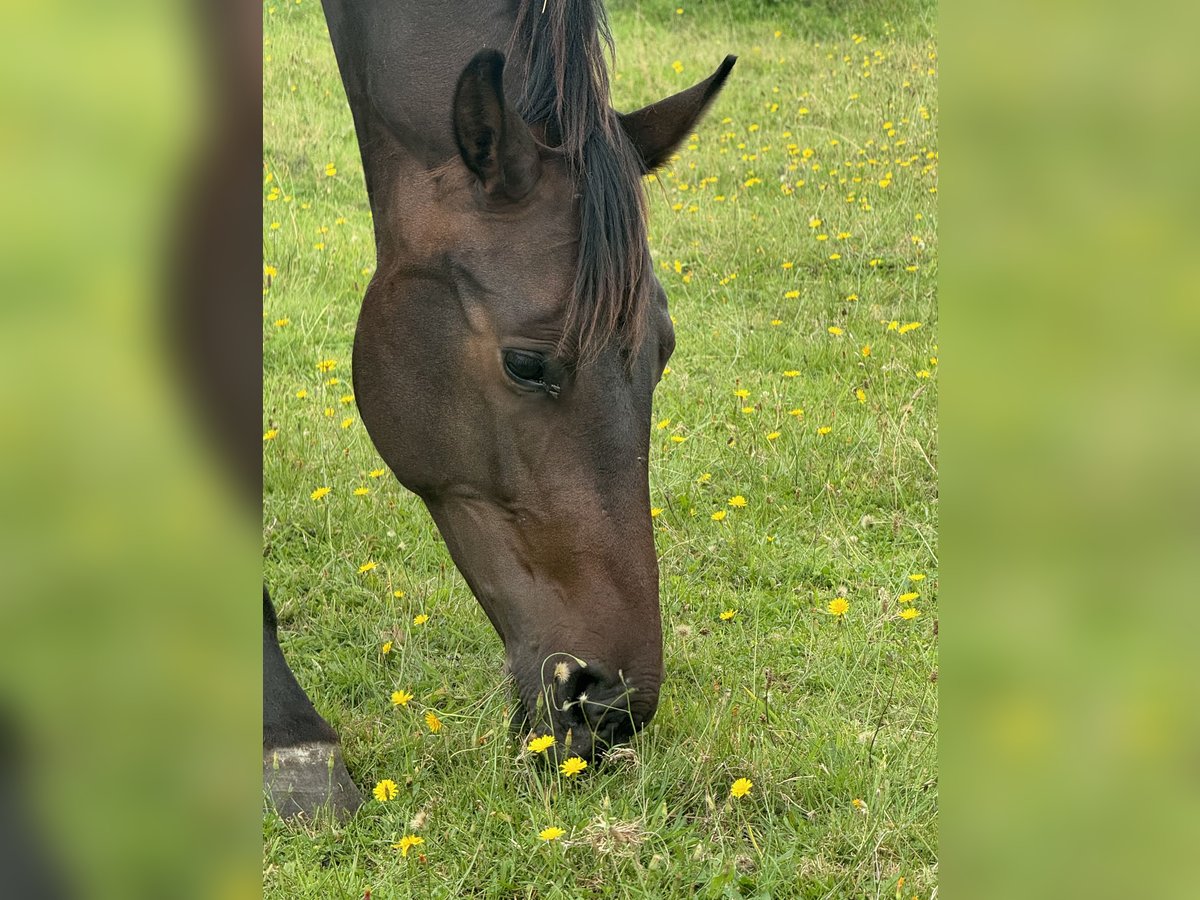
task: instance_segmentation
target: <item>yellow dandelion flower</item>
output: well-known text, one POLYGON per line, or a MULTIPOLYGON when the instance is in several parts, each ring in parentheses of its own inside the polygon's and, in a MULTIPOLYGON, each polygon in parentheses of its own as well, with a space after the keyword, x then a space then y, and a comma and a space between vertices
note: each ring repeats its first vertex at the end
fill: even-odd
POLYGON ((772 431, 765 436, 768 441, 773 441, 780 437, 781 433, 777 431, 772 431))
POLYGON ((915 618, 920 615, 920 611, 913 607, 907 607, 900 612, 900 617, 906 620, 910 620, 915 618))
POLYGON ((801 408, 796 408, 789 411, 789 415, 796 417, 800 417, 804 415, 804 410, 801 408))
POLYGON ((739 389, 734 392, 735 396, 740 399, 744 399, 749 396, 749 391, 746 389, 739 389))
POLYGON ((898 333, 904 334, 922 327, 922 323, 918 322, 910 322, 898 327, 898 333))
POLYGON ((274 325, 281 328, 286 326, 290 324, 290 318, 287 317, 283 317, 275 320, 274 325))
POLYGON ((683 72, 683 65, 681 61, 677 60, 672 62, 672 68, 677 75, 683 72))
POLYGON ((376 800, 380 802, 388 802, 394 799, 398 794, 398 785, 392 779, 383 779, 377 783, 372 792, 376 800))
POLYGON ((381 468, 372 470, 368 473, 370 478, 378 478, 384 475, 386 470, 381 468))
POLYGON ((662 514, 664 508, 652 507, 650 511, 651 518, 656 518, 662 514))
POLYGON ((909 580, 914 582, 926 579, 926 575, 922 573, 915 573, 908 576, 909 580))
POLYGON ((678 435, 672 435, 670 439, 672 443, 681 443, 685 441, 686 437, 678 435))
POLYGON ((337 364, 337 359, 328 358, 318 362, 316 367, 322 372, 328 372, 334 369, 337 364))
POLYGON ((855 396, 859 403, 866 403, 866 395, 863 389, 860 388, 855 390, 855 396))
POLYGON ((871 356, 871 347, 868 343, 861 348, 861 355, 866 358, 871 356))
POLYGON ((391 701, 394 706, 407 706, 410 700, 412 700, 414 695, 403 690, 396 690, 391 695, 391 701))
POLYGON ((393 642, 389 640, 382 644, 380 650, 382 655, 387 655, 391 653, 393 649, 393 642))
POLYGON ((310 494, 310 498, 315 501, 319 501, 331 492, 331 488, 325 486, 321 486, 316 489, 310 494))
POLYGON ((400 851, 402 857, 407 857, 409 851, 412 847, 420 845, 424 843, 424 838, 414 835, 405 835, 402 839, 391 846, 400 851))
POLYGON ((832 430, 831 426, 822 426, 817 429, 817 434, 823 436, 830 434, 832 430))
POLYGON ((737 610, 731 608, 725 610, 720 613, 719 618, 724 621, 731 621, 737 614, 737 610))
POLYGON ((556 827, 548 827, 539 832, 539 838, 543 841, 548 842, 556 840, 566 833, 563 829, 556 827))
POLYGON ((921 378, 930 378, 932 373, 928 370, 921 370, 916 373, 916 377, 921 378))
POLYGON ((741 412, 744 414, 752 414, 755 412, 755 408, 752 406, 741 407, 741 412))
POLYGON ((358 570, 359 574, 368 572, 376 568, 378 564, 376 561, 369 561, 359 566, 358 570))
POLYGON ((790 261, 786 261, 781 264, 781 268, 787 270, 793 268, 794 264, 790 261))
POLYGON ((347 417, 340 423, 340 427, 344 429, 349 428, 353 424, 354 420, 352 417, 347 417))
POLYGON ((779 319, 772 319, 769 324, 773 327, 777 327, 782 325, 783 321, 779 319))
POLYGON ((348 404, 354 401, 355 398, 353 394, 349 394, 343 396, 338 399, 343 404, 348 404))
POLYGON ((395 598, 402 598, 405 596, 405 592, 402 590, 397 590, 392 593, 395 598))
POLYGON ((360 486, 361 487, 355 488, 353 492, 355 496, 365 496, 369 494, 370 490, 369 488, 360 486))
POLYGON ((741 798, 749 794, 753 786, 752 780, 743 777, 735 780, 732 785, 730 791, 731 798, 741 798))
POLYGON ((864 801, 858 798, 852 799, 852 806, 857 810, 866 812, 867 806, 864 801))
POLYGON ((267 441, 274 440, 278 434, 278 430, 273 428, 267 431, 263 435, 263 441, 267 441))
POLYGON ((573 776, 585 770, 588 766, 587 761, 577 756, 575 756, 564 761, 560 766, 561 773, 569 777, 573 776))
POLYGON ((714 521, 721 521, 725 519, 727 515, 727 511, 723 509, 712 513, 710 518, 714 521))
POLYGON ((413 619, 413 625, 418 626, 425 624, 428 621, 429 617, 427 614, 417 614, 413 619))
POLYGON ((296 391, 295 396, 300 399, 308 398, 308 391, 305 389, 301 389, 296 391))
POLYGON ((786 370, 782 372, 783 377, 792 378, 798 377, 801 371, 797 370, 786 370))
POLYGON ((918 592, 909 592, 904 594, 900 595, 898 599, 900 603, 910 603, 920 596, 918 592))
POLYGON ((844 334, 844 330, 837 326, 829 326, 827 330, 829 334, 835 336, 839 336, 844 334))
POLYGON ((424 716, 424 720, 431 733, 438 733, 442 728, 442 723, 436 714, 431 711, 427 711, 424 716))
POLYGON ((274 278, 278 275, 276 267, 269 265, 264 265, 264 276, 274 278))
POLYGON ((828 603, 828 612, 832 615, 840 617, 844 615, 849 610, 850 604, 844 597, 836 597, 828 603))
POLYGON ((728 505, 732 507, 739 508, 745 507, 747 505, 747 501, 745 497, 741 495, 736 495, 728 500, 728 505))
POLYGON ((799 298, 800 294, 799 290, 789 290, 784 293, 785 299, 795 299, 799 298))
POLYGON ((532 739, 529 743, 528 747, 530 751, 539 754, 544 753, 557 742, 553 735, 543 735, 532 739))
MULTIPOLYGON (((809 227, 814 229, 820 227, 822 224, 822 220, 818 218, 814 217, 809 220, 809 227)), ((805 153, 806 158, 811 158, 812 152, 806 148, 805 153)))
POLYGON ((660 421, 655 425, 658 430, 663 430, 670 426, 672 420, 668 418, 660 421))
POLYGON ((707 484, 711 482, 712 478, 712 474, 709 472, 704 472, 696 480, 698 484, 707 484))
POLYGON ((325 167, 325 175, 328 177, 332 177, 336 176, 337 172, 336 165, 332 162, 328 162, 325 167))

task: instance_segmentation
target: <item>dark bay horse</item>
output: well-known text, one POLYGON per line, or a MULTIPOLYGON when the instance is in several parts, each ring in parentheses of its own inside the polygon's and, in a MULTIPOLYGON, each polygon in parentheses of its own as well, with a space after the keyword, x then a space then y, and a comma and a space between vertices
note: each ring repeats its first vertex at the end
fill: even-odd
MULTIPOLYGON (((450 3, 427 0, 324 0, 325 14, 357 134, 375 230, 378 267, 363 299, 354 346, 354 393, 371 440, 400 482, 424 500, 457 565, 500 636, 529 727, 555 734, 559 755, 592 758, 642 727, 655 713, 663 671, 657 561, 649 512, 648 456, 652 393, 675 344, 665 294, 651 269, 641 177, 667 160, 720 90, 735 60, 729 56, 712 76, 688 90, 625 116, 611 110, 606 62, 607 26, 599 0, 484 0, 450 3)), ((359 802, 332 732, 297 684, 279 650, 270 601, 264 596, 264 775, 281 812, 309 811, 326 802, 344 811, 359 802)))

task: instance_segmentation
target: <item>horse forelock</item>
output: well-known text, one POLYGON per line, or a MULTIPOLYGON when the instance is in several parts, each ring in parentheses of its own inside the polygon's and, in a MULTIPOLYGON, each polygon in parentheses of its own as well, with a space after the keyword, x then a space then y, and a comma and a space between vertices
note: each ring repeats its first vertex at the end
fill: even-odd
POLYGON ((641 344, 646 322, 648 255, 641 162, 612 111, 605 49, 612 50, 611 34, 601 0, 522 0, 509 52, 524 62, 526 78, 517 109, 528 124, 543 124, 558 136, 580 198, 580 232, 574 288, 569 303, 563 338, 568 350, 582 361, 592 358, 613 339, 632 352, 641 344))

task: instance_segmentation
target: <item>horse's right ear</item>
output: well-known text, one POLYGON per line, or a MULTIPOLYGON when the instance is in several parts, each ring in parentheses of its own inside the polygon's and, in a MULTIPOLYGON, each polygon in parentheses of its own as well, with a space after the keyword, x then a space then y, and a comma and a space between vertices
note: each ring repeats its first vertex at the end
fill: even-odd
POLYGON ((639 153, 645 172, 649 173, 666 162, 677 147, 694 129, 699 120, 723 86, 738 57, 729 55, 709 78, 679 93, 631 113, 619 116, 622 127, 639 153))
POLYGON ((540 173, 540 162, 533 136, 519 115, 507 106, 503 89, 504 56, 496 50, 485 50, 476 54, 461 73, 454 95, 453 122, 455 139, 463 161, 479 180, 490 198, 518 200, 532 189, 540 173))

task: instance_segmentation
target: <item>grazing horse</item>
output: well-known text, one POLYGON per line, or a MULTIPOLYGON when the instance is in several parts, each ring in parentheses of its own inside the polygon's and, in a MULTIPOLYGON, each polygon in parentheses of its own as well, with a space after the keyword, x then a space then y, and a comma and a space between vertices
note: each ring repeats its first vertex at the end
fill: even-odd
MULTIPOLYGON (((554 734, 558 755, 593 759, 643 726, 655 713, 663 671, 657 561, 649 511, 648 456, 652 394, 675 344, 665 295, 651 267, 641 178, 668 159, 718 93, 735 61, 729 56, 708 80, 626 116, 611 109, 604 49, 611 39, 599 0, 480 0, 450 4, 428 0, 324 0, 325 15, 357 134, 375 230, 377 268, 363 299, 353 351, 354 392, 363 423, 381 456, 402 484, 424 500, 458 567, 504 643, 507 669, 516 683, 527 726, 554 734)), ((330 803, 337 811, 359 802, 331 728, 320 718, 288 669, 277 643, 270 600, 264 596, 264 773, 277 806, 286 814, 330 803)))

